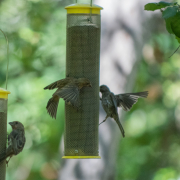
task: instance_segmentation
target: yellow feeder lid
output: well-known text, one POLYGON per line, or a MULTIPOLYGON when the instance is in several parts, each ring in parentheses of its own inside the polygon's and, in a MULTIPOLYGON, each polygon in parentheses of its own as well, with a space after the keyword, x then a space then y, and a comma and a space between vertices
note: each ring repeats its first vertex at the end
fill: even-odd
POLYGON ((101 159, 101 157, 99 156, 64 156, 61 158, 66 159, 101 159))
POLYGON ((10 94, 10 91, 5 90, 7 89, 0 88, 0 98, 7 99, 8 99, 8 94, 10 94))
POLYGON ((88 14, 90 13, 90 9, 92 9, 92 14, 100 14, 100 10, 104 9, 103 8, 99 6, 95 5, 90 6, 90 4, 82 3, 84 4, 73 4, 65 7, 66 10, 67 8, 67 14, 88 14))

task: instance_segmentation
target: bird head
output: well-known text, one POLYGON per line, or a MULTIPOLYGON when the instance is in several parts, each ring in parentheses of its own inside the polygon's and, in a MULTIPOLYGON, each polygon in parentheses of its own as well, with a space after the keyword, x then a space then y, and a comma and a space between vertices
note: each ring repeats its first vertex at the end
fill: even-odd
POLYGON ((23 124, 18 121, 12 121, 14 122, 9 122, 10 126, 11 124, 12 129, 14 129, 23 130, 24 128, 23 124))
POLYGON ((108 87, 105 85, 101 85, 100 87, 100 91, 101 93, 105 92, 109 92, 110 91, 108 87))
POLYGON ((79 77, 78 82, 81 88, 82 87, 92 87, 91 83, 90 83, 89 79, 85 78, 80 78, 79 77))

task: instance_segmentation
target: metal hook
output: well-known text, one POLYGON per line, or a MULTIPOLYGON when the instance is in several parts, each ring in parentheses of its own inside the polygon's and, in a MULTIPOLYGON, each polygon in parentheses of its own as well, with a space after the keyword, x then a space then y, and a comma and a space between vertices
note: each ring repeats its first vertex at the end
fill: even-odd
POLYGON ((7 44, 7 65, 6 78, 6 91, 7 89, 8 78, 8 74, 9 60, 9 44, 8 39, 4 32, 0 29, 0 30, 3 34, 6 40, 7 44))

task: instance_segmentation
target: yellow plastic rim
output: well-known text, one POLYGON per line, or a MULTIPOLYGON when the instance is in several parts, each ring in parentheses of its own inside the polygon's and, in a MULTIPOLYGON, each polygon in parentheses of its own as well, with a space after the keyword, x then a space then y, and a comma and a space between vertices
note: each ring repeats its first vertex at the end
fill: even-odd
POLYGON ((101 157, 99 156, 64 156, 61 158, 66 159, 101 159, 101 157))
POLYGON ((93 6, 91 8, 90 4, 71 4, 73 5, 66 6, 65 9, 67 9, 67 14, 88 14, 90 13, 90 9, 92 9, 92 14, 99 14, 100 16, 100 10, 104 9, 103 8, 99 6, 95 5, 91 5, 93 6))
POLYGON ((8 94, 10 94, 10 91, 8 91, 2 88, 0 88, 0 98, 7 99, 8 99, 8 94))

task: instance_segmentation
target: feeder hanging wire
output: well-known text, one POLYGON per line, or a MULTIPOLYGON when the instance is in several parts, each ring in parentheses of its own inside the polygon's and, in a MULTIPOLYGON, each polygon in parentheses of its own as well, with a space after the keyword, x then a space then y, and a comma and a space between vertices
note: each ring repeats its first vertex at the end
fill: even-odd
POLYGON ((91 0, 90 4, 91 8, 90 9, 90 22, 92 22, 92 0, 91 0))
MULTIPOLYGON (((92 22, 92 0, 90 2, 91 9, 90 7, 90 22, 92 22)), ((76 0, 76 4, 77 2, 77 0, 76 0)))
POLYGON ((0 30, 3 34, 6 40, 7 44, 7 65, 6 78, 6 91, 7 89, 8 78, 8 74, 9 60, 9 44, 8 39, 4 32, 0 29, 0 30))

